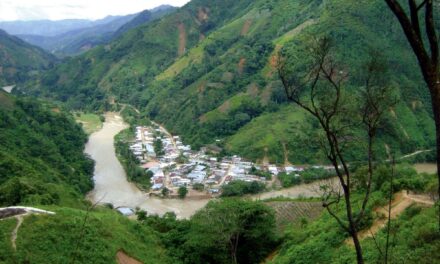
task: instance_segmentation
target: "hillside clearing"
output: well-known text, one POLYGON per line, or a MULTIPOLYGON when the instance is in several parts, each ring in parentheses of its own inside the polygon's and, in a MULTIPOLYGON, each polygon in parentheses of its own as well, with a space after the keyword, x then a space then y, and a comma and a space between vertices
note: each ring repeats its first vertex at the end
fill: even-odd
POLYGON ((102 127, 102 121, 101 121, 99 116, 95 114, 81 113, 76 113, 75 116, 76 121, 81 124, 85 132, 89 135, 101 129, 102 127))
POLYGON ((298 223, 298 221, 307 221, 315 219, 319 217, 323 209, 321 202, 266 202, 267 205, 274 209, 276 217, 277 226, 279 230, 283 230, 288 225, 298 223))
POLYGON ((179 33, 179 37, 178 44, 179 42, 178 49, 178 55, 181 56, 185 53, 186 49, 186 39, 187 39, 185 26, 183 23, 179 23, 178 27, 179 33))

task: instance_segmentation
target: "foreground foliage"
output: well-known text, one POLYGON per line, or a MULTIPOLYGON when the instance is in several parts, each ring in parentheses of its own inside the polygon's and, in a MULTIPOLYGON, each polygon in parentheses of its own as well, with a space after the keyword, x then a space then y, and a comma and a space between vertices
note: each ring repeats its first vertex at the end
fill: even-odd
POLYGON ((115 212, 102 208, 95 209, 87 215, 87 211, 53 206, 44 208, 55 212, 55 215, 35 215, 27 216, 19 230, 17 241, 17 249, 15 253, 10 246, 10 235, 15 224, 11 224, 12 220, 0 221, 0 229, 6 238, 0 237, 1 252, 6 254, 0 254, 0 263, 101 263, 116 263, 116 252, 122 250, 132 257, 146 263, 170 263, 164 251, 156 234, 147 226, 131 221, 115 212))
POLYGON ((190 220, 176 220, 175 214, 167 214, 162 218, 155 216, 142 217, 142 222, 160 233, 168 255, 173 258, 173 263, 260 263, 277 244, 277 240, 274 211, 267 206, 260 202, 255 202, 239 199, 222 199, 213 201, 194 215, 190 220))
MULTIPOLYGON (((277 256, 271 263, 356 263, 355 249, 346 241, 350 241, 347 234, 337 223, 329 213, 325 212, 316 222, 304 223, 300 226, 294 225, 287 229, 286 236, 277 256)), ((436 211, 434 207, 422 207, 414 205, 405 210, 403 214, 396 219, 391 221, 391 231, 389 260, 393 263, 436 263, 440 256, 440 239, 436 223, 436 211)), ((390 190, 391 168, 382 166, 377 169, 370 201, 366 210, 366 218, 361 224, 360 231, 372 226, 373 221, 378 220, 373 209, 387 205, 387 197, 390 190)), ((409 166, 398 166, 396 170, 392 188, 396 191, 405 189, 417 192, 427 191, 432 182, 436 181, 434 175, 418 174, 409 166)), ((365 263, 383 263, 386 238, 386 229, 382 229, 375 236, 376 242, 372 237, 361 240, 365 263)), ((360 203, 365 186, 359 183, 364 183, 365 168, 361 168, 355 174, 357 190, 353 197, 353 204, 360 203)), ((344 204, 340 203, 335 211, 341 218, 344 214, 344 204)))

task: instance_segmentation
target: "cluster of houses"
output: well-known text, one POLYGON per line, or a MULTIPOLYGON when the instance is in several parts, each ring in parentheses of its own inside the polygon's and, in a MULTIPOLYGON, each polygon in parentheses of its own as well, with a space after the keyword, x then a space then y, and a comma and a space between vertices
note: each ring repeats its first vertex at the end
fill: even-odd
POLYGON ((151 173, 152 191, 158 191, 166 187, 171 190, 183 186, 190 186, 196 184, 201 184, 212 193, 218 193, 221 185, 226 184, 232 181, 239 180, 250 182, 254 181, 265 182, 266 178, 251 174, 254 168, 261 170, 265 170, 276 176, 279 172, 298 173, 304 170, 304 167, 295 166, 279 167, 272 165, 262 167, 236 156, 230 157, 226 157, 220 160, 207 154, 204 148, 198 151, 191 150, 191 147, 183 144, 179 136, 172 136, 166 130, 154 124, 152 126, 146 127, 137 126, 135 141, 130 147, 134 155, 140 160, 142 168, 151 173), (157 155, 155 148, 155 142, 160 139, 162 148, 161 155, 157 155))

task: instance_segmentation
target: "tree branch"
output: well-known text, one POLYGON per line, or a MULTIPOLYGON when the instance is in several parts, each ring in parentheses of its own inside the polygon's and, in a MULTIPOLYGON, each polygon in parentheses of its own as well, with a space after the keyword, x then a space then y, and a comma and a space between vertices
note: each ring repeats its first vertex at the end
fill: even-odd
POLYGON ((413 27, 415 32, 420 40, 423 41, 422 39, 420 27, 418 11, 418 8, 416 3, 415 0, 408 0, 410 9, 411 21, 412 27, 413 27))
MULTIPOLYGON (((439 46, 438 39, 436 34, 435 25, 433 14, 433 0, 427 0, 426 3, 425 21, 426 27, 426 31, 430 45, 431 54, 431 58, 433 65, 438 67, 439 57, 439 46)), ((438 72, 438 69, 434 69, 437 70, 438 72)))

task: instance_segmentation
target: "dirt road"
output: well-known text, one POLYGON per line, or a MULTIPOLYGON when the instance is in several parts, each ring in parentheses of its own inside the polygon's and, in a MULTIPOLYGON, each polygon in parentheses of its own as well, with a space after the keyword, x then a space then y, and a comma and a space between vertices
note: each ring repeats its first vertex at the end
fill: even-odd
MULTIPOLYGON (((409 207, 414 204, 418 204, 422 206, 430 206, 434 205, 434 201, 427 195, 422 195, 408 194, 405 190, 395 194, 394 199, 391 204, 391 209, 390 218, 395 219, 401 214, 409 207)), ((382 228, 387 224, 388 218, 388 205, 383 207, 377 207, 374 211, 378 216, 369 229, 363 230, 359 233, 359 239, 361 240, 374 235, 382 228)), ((352 239, 348 238, 346 241, 347 244, 353 245, 352 239)))

